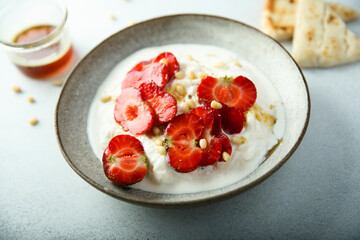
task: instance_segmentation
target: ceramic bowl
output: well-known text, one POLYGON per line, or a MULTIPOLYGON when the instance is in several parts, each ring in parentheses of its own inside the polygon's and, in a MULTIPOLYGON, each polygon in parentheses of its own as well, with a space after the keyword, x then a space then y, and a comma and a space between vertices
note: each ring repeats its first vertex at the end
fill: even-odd
POLYGON ((310 111, 310 99, 307 85, 301 70, 287 51, 277 42, 254 28, 240 22, 220 17, 204 15, 185 14, 161 17, 140 23, 116 33, 105 40, 84 57, 72 72, 63 87, 56 108, 55 125, 58 142, 64 157, 73 170, 90 184, 99 190, 111 196, 129 202, 149 206, 177 206, 198 205, 230 197, 243 192, 263 181, 283 165, 294 152, 300 143, 304 135, 308 124, 310 111), (277 90, 281 97, 285 108, 286 128, 282 143, 257 169, 245 178, 233 184, 219 189, 194 193, 178 194, 162 194, 143 191, 126 187, 119 187, 111 183, 104 175, 101 162, 97 159, 90 146, 87 133, 87 119, 90 105, 98 88, 113 68, 121 61, 136 51, 146 47, 166 45, 177 43, 192 43, 218 46, 232 51, 246 59, 267 76, 277 90))

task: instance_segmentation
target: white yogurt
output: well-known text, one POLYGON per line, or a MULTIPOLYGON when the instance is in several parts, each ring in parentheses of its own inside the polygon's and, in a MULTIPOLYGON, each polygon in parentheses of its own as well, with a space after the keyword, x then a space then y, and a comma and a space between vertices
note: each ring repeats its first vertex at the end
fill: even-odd
MULTIPOLYGON (((228 50, 212 46, 189 44, 178 44, 147 48, 134 53, 116 66, 99 88, 91 106, 88 118, 88 133, 90 144, 97 157, 102 161, 102 155, 109 142, 114 136, 124 133, 120 125, 114 121, 114 113, 115 100, 104 103, 100 100, 105 96, 111 96, 115 98, 121 93, 121 84, 127 72, 138 62, 152 58, 165 51, 172 52, 176 57, 180 65, 180 70, 188 76, 191 71, 198 77, 203 72, 215 77, 231 76, 235 77, 241 75, 245 76, 254 82, 257 90, 257 97, 256 104, 262 108, 264 112, 272 115, 277 119, 275 125, 271 126, 261 121, 257 120, 255 111, 250 111, 246 116, 247 124, 239 135, 246 138, 246 143, 240 145, 232 144, 232 154, 229 162, 219 162, 213 165, 198 169, 189 173, 180 173, 175 171, 166 160, 165 155, 158 154, 154 140, 144 135, 136 136, 142 143, 149 161, 149 166, 147 174, 143 180, 131 187, 153 192, 166 193, 188 193, 216 189, 236 182, 244 178, 256 169, 264 160, 267 154, 279 141, 283 135, 285 127, 285 117, 282 102, 277 92, 265 76, 244 59, 228 50), (235 62, 242 63, 240 68, 235 62), (219 67, 223 62, 226 67, 219 67)), ((200 106, 196 92, 201 79, 190 79, 186 77, 182 80, 171 80, 167 85, 175 85, 180 83, 187 88, 187 97, 182 101, 178 101, 178 114, 182 114, 181 107, 188 98, 188 95, 192 95, 192 99, 200 106)), ((228 135, 231 140, 236 135, 228 135)))

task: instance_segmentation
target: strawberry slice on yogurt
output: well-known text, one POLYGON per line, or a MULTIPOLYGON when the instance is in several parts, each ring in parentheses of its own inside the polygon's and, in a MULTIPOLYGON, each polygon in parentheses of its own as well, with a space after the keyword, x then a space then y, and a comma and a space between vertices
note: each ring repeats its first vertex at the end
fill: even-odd
POLYGON ((147 61, 143 61, 134 66, 126 75, 122 83, 122 89, 132 87, 137 88, 143 83, 153 81, 162 89, 165 87, 169 80, 171 80, 180 67, 176 58, 173 54, 168 52, 165 52, 160 54, 156 57, 147 61))
POLYGON ((153 127, 155 118, 154 112, 150 105, 142 99, 141 92, 139 89, 133 88, 126 88, 128 89, 123 89, 120 95, 116 101, 114 113, 114 117, 117 123, 121 124, 125 130, 129 130, 130 133, 137 135, 144 133, 148 131, 153 127))
POLYGON ((204 126, 201 118, 194 114, 183 114, 175 117, 169 124, 166 129, 166 133, 165 144, 168 150, 166 157, 169 163, 176 171, 185 173, 195 170, 198 166, 203 156, 203 150, 198 145, 199 137, 201 136, 204 126))
POLYGON ((201 135, 200 146, 204 151, 204 154, 198 166, 206 166, 211 165, 218 161, 221 157, 222 143, 221 139, 216 137, 213 133, 217 123, 215 122, 214 111, 209 107, 201 106, 193 109, 190 113, 198 116, 203 120, 204 128, 201 135))
POLYGON ((168 122, 173 118, 174 118, 177 112, 177 102, 175 98, 170 94, 164 91, 154 82, 150 81, 151 82, 146 82, 140 85, 139 89, 140 89, 142 97, 152 108, 155 114, 155 125, 168 122))
POLYGON ((243 76, 239 76, 235 78, 226 76, 225 77, 217 78, 211 76, 207 76, 201 80, 201 82, 198 87, 197 91, 200 102, 204 103, 206 106, 214 100, 221 103, 226 105, 229 107, 233 107, 241 109, 243 111, 245 111, 251 107, 255 103, 257 95, 256 89, 254 83, 247 78, 243 76))

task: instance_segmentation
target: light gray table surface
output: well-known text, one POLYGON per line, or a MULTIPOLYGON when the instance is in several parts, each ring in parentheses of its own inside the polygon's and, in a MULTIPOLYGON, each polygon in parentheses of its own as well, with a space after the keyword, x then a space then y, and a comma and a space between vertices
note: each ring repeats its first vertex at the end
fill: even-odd
MULTIPOLYGON (((114 199, 95 189, 80 178, 68 165, 61 154, 56 141, 54 126, 54 111, 60 90, 49 82, 32 80, 22 75, 10 62, 4 52, 0 52, 0 239, 202 239, 360 239, 360 63, 327 69, 304 70, 310 91, 312 103, 310 124, 302 144, 283 167, 263 183, 240 195, 214 204, 185 209, 154 209, 137 206, 114 199), (14 83, 22 87, 24 93, 16 94, 10 90, 14 83), (38 116, 39 124, 33 127, 28 124, 28 118, 38 116), (37 101, 32 105, 25 100, 32 95, 37 101)), ((69 11, 69 30, 79 59, 105 38, 126 26, 131 20, 140 21, 159 16, 177 13, 202 13, 218 15, 239 20, 258 28, 263 0, 176 1, 162 0, 66 0, 69 11), (110 19, 111 13, 116 17, 115 21, 110 19)), ((360 20, 347 25, 360 37, 360 20)), ((345 0, 341 2, 360 10, 360 0, 345 0)), ((292 43, 284 42, 289 51, 292 43)))

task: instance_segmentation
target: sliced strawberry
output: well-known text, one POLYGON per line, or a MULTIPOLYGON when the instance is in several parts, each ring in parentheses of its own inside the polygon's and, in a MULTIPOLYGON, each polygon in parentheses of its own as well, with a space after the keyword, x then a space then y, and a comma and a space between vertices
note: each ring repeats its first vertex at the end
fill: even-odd
POLYGON ((142 99, 140 90, 133 88, 126 88, 128 89, 123 89, 120 95, 117 99, 115 106, 114 115, 116 121, 122 125, 125 130, 129 130, 134 135, 141 134, 148 131, 153 127, 154 121, 154 114, 152 108, 142 99))
POLYGON ((199 106, 201 107, 194 108, 190 113, 194 114, 198 116, 202 119, 204 126, 204 128, 201 135, 200 139, 205 139, 207 143, 207 147, 204 150, 204 154, 199 164, 199 166, 207 166, 213 164, 218 161, 221 155, 222 145, 222 141, 214 136, 213 132, 214 128, 215 120, 215 112, 209 107, 199 106))
POLYGON ((136 138, 132 136, 128 135, 118 135, 111 139, 108 146, 105 151, 103 155, 103 166, 104 172, 108 179, 118 185, 123 186, 130 185, 138 182, 142 180, 146 174, 147 170, 147 166, 146 164, 147 158, 145 154, 144 149, 140 141, 136 138))
POLYGON ((122 89, 132 87, 136 88, 140 86, 140 85, 145 82, 154 81, 159 87, 163 88, 169 80, 168 74, 168 70, 166 64, 162 63, 152 63, 152 61, 144 61, 139 63, 132 69, 127 73, 122 83, 122 89))
POLYGON ((200 162, 199 161, 199 166, 206 166, 211 165, 215 163, 220 159, 222 152, 222 140, 219 138, 215 137, 211 137, 208 142, 208 140, 207 139, 208 144, 206 149, 204 149, 204 154, 200 162))
POLYGON ((176 58, 172 53, 168 52, 163 52, 154 58, 149 60, 140 62, 128 72, 123 81, 122 85, 122 89, 130 87, 135 87, 135 88, 139 87, 142 83, 146 82, 153 81, 162 89, 163 89, 168 81, 172 79, 179 68, 178 62, 176 58), (162 59, 166 59, 166 61, 162 61, 162 59))
POLYGON ((155 113, 155 125, 167 122, 174 118, 177 112, 177 102, 175 98, 170 94, 164 91, 152 81, 144 83, 139 86, 143 99, 151 106, 155 113))
MULTIPOLYGON (((230 140, 227 136, 227 135, 222 132, 220 132, 216 137, 220 139, 221 139, 222 144, 222 148, 221 153, 226 152, 227 152, 230 156, 232 152, 232 148, 230 140)), ((225 161, 222 157, 222 153, 221 156, 221 157, 219 161, 225 161)))
POLYGON ((179 70, 179 66, 178 62, 176 58, 172 53, 168 52, 164 52, 160 54, 152 61, 155 62, 160 62, 164 57, 167 61, 167 65, 168 73, 169 80, 170 80, 174 77, 175 73, 179 70))
POLYGON ((183 114, 177 116, 171 121, 166 129, 166 134, 165 143, 168 149, 167 155, 167 159, 169 163, 176 171, 181 172, 189 172, 194 170, 198 167, 199 163, 202 158, 203 154, 203 150, 197 146, 198 141, 204 127, 201 118, 193 114, 183 114))
POLYGON ((244 114, 242 110, 238 108, 228 107, 224 105, 221 110, 221 120, 222 128, 225 132, 229 134, 233 134, 240 133, 243 127, 244 122, 245 118, 244 114))
POLYGON ((245 111, 249 108, 255 103, 257 95, 255 86, 252 81, 245 77, 241 76, 234 78, 226 76, 218 79, 210 76, 202 79, 199 85, 197 90, 199 99, 201 103, 208 104, 214 100, 226 105, 230 107, 235 107, 245 111))
POLYGON ((192 109, 190 113, 194 114, 200 117, 203 122, 205 127, 210 127, 211 129, 214 122, 214 112, 211 107, 201 106, 199 107, 195 107, 197 108, 192 109))

